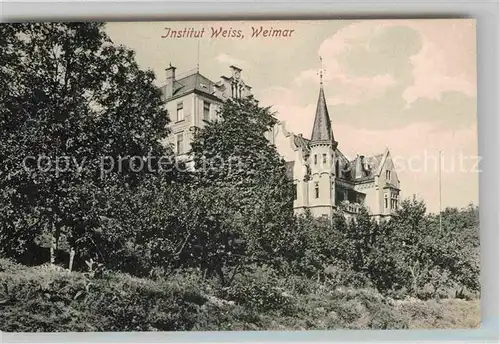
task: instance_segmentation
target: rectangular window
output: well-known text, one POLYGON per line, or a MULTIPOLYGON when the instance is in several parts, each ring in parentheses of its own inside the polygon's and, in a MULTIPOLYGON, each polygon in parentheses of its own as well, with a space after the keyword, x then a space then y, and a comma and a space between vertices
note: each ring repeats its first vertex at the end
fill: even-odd
POLYGON ((315 183, 315 198, 319 198, 319 187, 318 183, 315 183))
POLYGON ((203 104, 203 119, 207 121, 210 120, 210 103, 206 101, 204 101, 203 104))
POLYGON ((327 160, 327 154, 323 154, 323 164, 326 164, 327 160))
POLYGON ((299 185, 297 185, 299 184, 295 185, 294 192, 294 200, 297 200, 298 196, 298 189, 299 185))
POLYGON ((387 209, 389 205, 388 202, 388 196, 386 193, 384 196, 384 204, 386 209, 387 209))
POLYGON ((181 121, 184 120, 183 102, 179 102, 178 104, 177 102, 177 121, 181 121))
POLYGON ((390 180, 391 178, 391 171, 390 170, 386 170, 386 180, 390 180))
POLYGON ((184 138, 183 133, 178 133, 176 137, 176 148, 177 154, 183 154, 184 152, 184 138))
POLYGON ((398 196, 397 193, 392 193, 391 196, 391 209, 397 209, 398 200, 398 196))
POLYGON ((314 158, 314 164, 317 164, 317 156, 315 153, 314 158))

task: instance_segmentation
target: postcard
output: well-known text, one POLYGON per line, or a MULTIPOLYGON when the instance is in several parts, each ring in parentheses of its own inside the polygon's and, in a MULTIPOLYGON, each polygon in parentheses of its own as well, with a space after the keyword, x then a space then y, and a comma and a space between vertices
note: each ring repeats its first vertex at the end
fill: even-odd
POLYGON ((480 327, 479 235, 476 50, 476 23, 471 19, 312 20, 163 22, 3 23, 0 27, 0 332, 229 331, 472 328, 480 327))

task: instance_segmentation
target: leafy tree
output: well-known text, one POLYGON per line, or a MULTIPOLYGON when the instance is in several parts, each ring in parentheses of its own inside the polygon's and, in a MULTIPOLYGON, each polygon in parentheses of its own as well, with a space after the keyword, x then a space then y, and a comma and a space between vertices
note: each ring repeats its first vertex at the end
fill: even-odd
POLYGON ((201 193, 216 188, 231 190, 230 203, 226 212, 229 223, 230 235, 239 238, 245 244, 245 255, 250 260, 271 262, 278 265, 284 263, 280 257, 284 257, 288 249, 287 236, 293 225, 293 183, 287 178, 284 161, 264 135, 277 121, 268 108, 260 107, 256 100, 250 97, 242 99, 231 99, 223 104, 216 120, 209 122, 201 129, 196 130, 191 153, 194 157, 195 165, 195 181, 201 193))
POLYGON ((360 212, 351 218, 347 230, 343 232, 340 247, 343 253, 343 257, 350 265, 355 272, 364 272, 367 268, 369 264, 370 256, 375 239, 376 229, 376 224, 365 207, 361 207, 360 212))
POLYGON ((332 221, 326 220, 322 218, 314 218, 308 209, 304 214, 297 216, 295 230, 290 236, 289 244, 291 248, 292 256, 288 258, 292 263, 292 270, 294 274, 304 275, 310 278, 324 279, 325 273, 332 265, 338 265, 339 261, 345 258, 341 253, 341 249, 343 235, 347 232, 347 224, 342 214, 334 214, 332 221))
POLYGON ((71 246, 77 246, 83 237, 100 225, 99 199, 105 197, 109 188, 132 187, 139 184, 145 173, 158 169, 158 160, 153 161, 148 168, 140 168, 145 160, 130 157, 163 156, 168 154, 160 143, 168 133, 166 126, 169 118, 162 106, 161 91, 153 85, 154 77, 153 72, 140 70, 134 59, 134 52, 123 47, 114 45, 104 31, 104 25, 99 23, 27 23, 1 25, 0 44, 0 78, 5 81, 0 87, 0 96, 3 106, 0 110, 0 143, 1 147, 0 188, 2 192, 2 204, 9 216, 7 221, 3 220, 1 231, 5 237, 14 232, 22 237, 32 237, 31 233, 43 230, 50 232, 53 238, 51 262, 55 261, 55 254, 61 234, 66 234, 71 246), (29 216, 22 222, 21 215, 25 210, 29 216))
POLYGON ((370 275, 379 289, 385 290, 405 288, 411 292, 416 293, 418 286, 423 284, 432 263, 433 246, 429 246, 432 242, 432 233, 428 232, 426 217, 426 208, 424 202, 414 197, 403 201, 394 218, 382 226, 374 248, 370 268, 370 275))
POLYGON ((429 215, 430 226, 433 232, 439 233, 439 255, 434 262, 441 270, 446 272, 447 276, 451 283, 457 286, 457 288, 477 292, 480 290, 479 278, 480 264, 479 229, 479 212, 477 206, 471 205, 463 209, 451 208, 446 208, 441 215, 441 228, 439 228, 439 216, 429 215))
POLYGON ((442 224, 439 226, 439 215, 427 215, 424 202, 414 197, 403 201, 394 218, 380 227, 372 251, 369 270, 370 278, 381 291, 404 290, 414 295, 418 294, 426 287, 430 288, 428 293, 436 295, 441 288, 452 289, 461 289, 466 288, 472 291, 479 291, 479 246, 477 212, 477 208, 471 207, 462 210, 449 208, 442 213, 442 224))

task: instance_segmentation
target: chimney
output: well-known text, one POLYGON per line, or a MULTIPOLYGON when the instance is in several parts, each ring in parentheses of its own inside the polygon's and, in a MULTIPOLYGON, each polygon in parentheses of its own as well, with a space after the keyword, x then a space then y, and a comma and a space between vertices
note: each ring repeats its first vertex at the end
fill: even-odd
POLYGON ((232 72, 232 76, 236 79, 239 79, 240 75, 241 75, 242 69, 236 66, 232 65, 231 64, 230 68, 232 72))
POLYGON ((363 170, 364 172, 363 166, 364 168, 364 156, 362 155, 357 155, 356 161, 355 174, 355 178, 362 178, 364 175, 363 170))
POLYGON ((172 66, 170 62, 168 69, 167 67, 166 72, 166 78, 165 95, 167 99, 173 95, 175 78, 175 73, 176 67, 172 66))

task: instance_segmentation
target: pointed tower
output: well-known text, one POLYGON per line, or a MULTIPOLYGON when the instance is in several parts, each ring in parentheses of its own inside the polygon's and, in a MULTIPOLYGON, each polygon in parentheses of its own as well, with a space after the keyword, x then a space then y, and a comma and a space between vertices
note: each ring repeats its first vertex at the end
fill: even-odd
POLYGON ((334 136, 332 131, 331 124, 323 88, 323 83, 321 82, 315 117, 313 128, 311 136, 311 144, 330 144, 335 145, 335 150, 337 142, 334 140, 334 136))
POLYGON ((335 140, 332 130, 323 87, 322 74, 320 71, 320 88, 315 117, 310 143, 310 163, 311 177, 309 181, 309 198, 308 203, 314 216, 324 216, 331 217, 333 211, 335 207, 335 157, 335 151, 338 144, 335 140))

